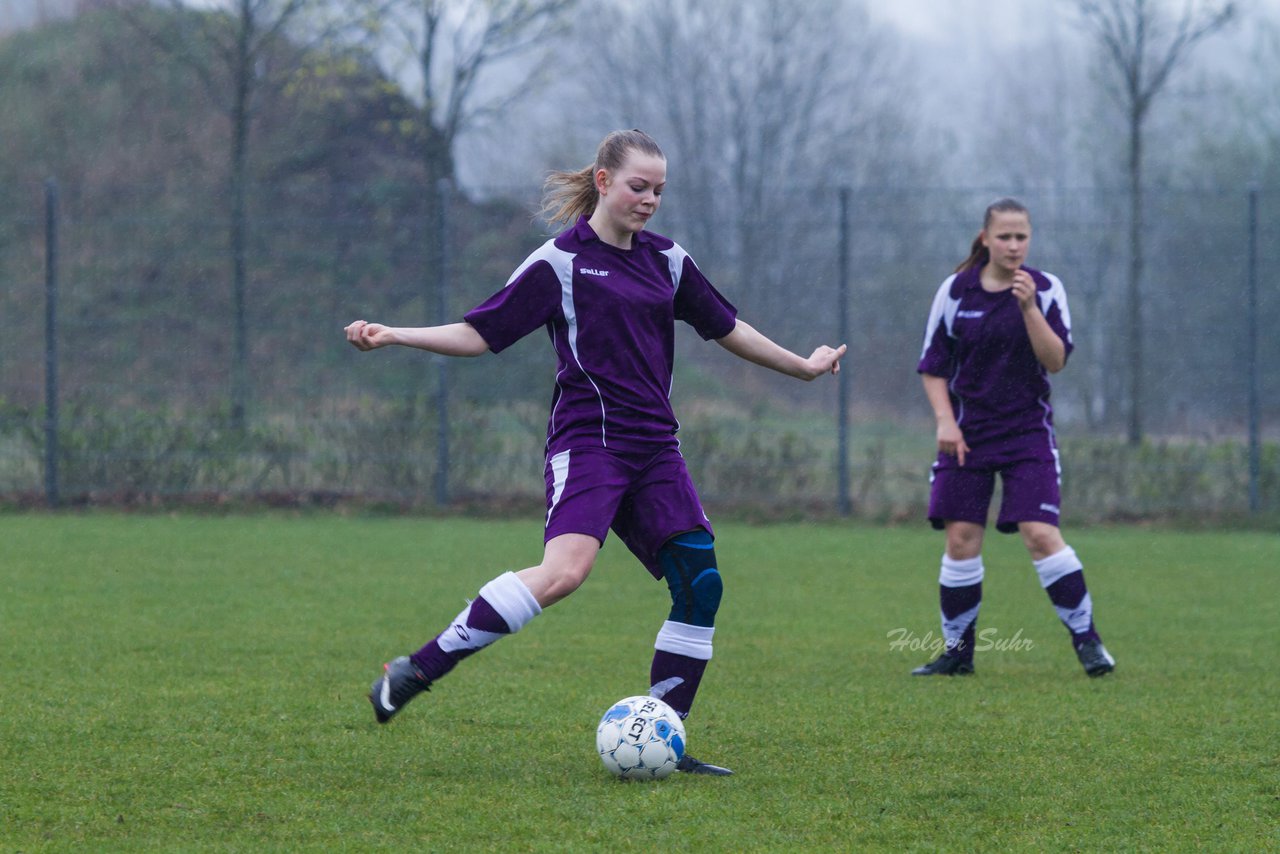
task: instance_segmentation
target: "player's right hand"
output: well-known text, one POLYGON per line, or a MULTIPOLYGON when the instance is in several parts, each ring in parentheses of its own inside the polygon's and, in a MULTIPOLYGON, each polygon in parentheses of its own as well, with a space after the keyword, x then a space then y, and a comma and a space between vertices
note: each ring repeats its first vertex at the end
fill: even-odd
POLYGON ((394 343, 394 335, 390 327, 375 323, 370 323, 364 320, 358 320, 345 327, 345 332, 348 342, 362 351, 367 351, 394 343))
POLYGON ((958 425, 953 421, 940 422, 937 429, 937 442, 939 451, 945 454, 957 457, 958 464, 963 467, 965 463, 965 456, 970 450, 964 439, 963 434, 958 425))

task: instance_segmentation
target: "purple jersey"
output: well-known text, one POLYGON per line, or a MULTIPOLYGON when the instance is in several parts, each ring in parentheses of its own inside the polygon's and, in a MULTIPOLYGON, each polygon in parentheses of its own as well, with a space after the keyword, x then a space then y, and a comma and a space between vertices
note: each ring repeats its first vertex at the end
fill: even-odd
MULTIPOLYGON (((947 378, 955 415, 966 442, 976 454, 1013 455, 1022 453, 1044 459, 1053 457, 1054 444, 1048 374, 1034 354, 1017 299, 1010 290, 992 293, 982 289, 979 267, 952 275, 941 284, 933 301, 917 372, 947 378)), ((1053 331, 1063 340, 1068 356, 1073 348, 1065 289, 1055 276, 1023 266, 1036 282, 1038 304, 1053 331)))
POLYGON ((602 447, 623 452, 649 452, 674 444, 678 423, 670 403, 674 358, 675 319, 689 323, 705 339, 718 339, 732 332, 736 322, 736 309, 715 290, 681 246, 664 237, 643 231, 634 235, 631 250, 622 250, 600 240, 583 216, 575 225, 530 254, 501 290, 464 316, 496 354, 539 327, 546 327, 559 361, 548 427, 547 454, 551 456, 570 449, 602 447))

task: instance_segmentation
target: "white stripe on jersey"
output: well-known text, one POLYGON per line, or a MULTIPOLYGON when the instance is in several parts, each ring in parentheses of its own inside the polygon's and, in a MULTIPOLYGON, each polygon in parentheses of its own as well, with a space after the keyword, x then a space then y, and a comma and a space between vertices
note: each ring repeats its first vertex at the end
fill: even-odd
MULTIPOLYGON (((688 257, 688 253, 678 244, 673 243, 672 247, 666 250, 661 250, 661 254, 667 257, 673 286, 673 294, 679 287, 682 277, 684 260, 688 257)), ((674 388, 674 370, 668 388, 668 399, 670 399, 674 388)), ((678 433, 680 425, 677 419, 676 429, 678 433)), ((677 439, 677 447, 679 447, 679 439, 677 439)))
POLYGON ((1064 287, 1059 279, 1053 274, 1041 271, 1049 281, 1051 286, 1048 290, 1038 294, 1041 311, 1047 317, 1053 304, 1058 304, 1062 322, 1067 332, 1067 341, 1072 344, 1071 331, 1071 321, 1064 287))
MULTIPOLYGON (((567 343, 580 369, 595 390, 600 403, 602 443, 607 448, 605 424, 606 415, 603 397, 598 386, 582 364, 577 348, 578 322, 573 297, 573 268, 576 255, 557 248, 553 238, 545 243, 528 257, 512 275, 507 284, 513 282, 533 263, 543 260, 553 268, 561 287, 561 309, 567 325, 567 343)), ((551 427, 554 431, 556 412, 554 407, 550 416, 551 427)), ((563 390, 557 397, 557 403, 563 399, 563 390)), ((561 376, 557 375, 557 387, 561 376)))
POLYGON ((672 248, 660 252, 667 257, 673 285, 673 290, 678 290, 682 276, 684 260, 688 257, 688 253, 678 244, 673 244, 672 248))
POLYGON ((924 342, 920 356, 922 360, 930 348, 940 323, 945 323, 946 332, 949 337, 953 328, 955 316, 960 302, 950 298, 950 291, 957 274, 951 274, 939 287, 934 298, 926 326, 924 342))
MULTIPOLYGON (((1056 433, 1051 423, 1052 409, 1046 398, 1041 397, 1038 401, 1043 413, 1041 424, 1047 435, 1049 445, 1055 459, 1055 467, 1059 486, 1061 486, 1061 469, 1056 442, 1056 433)), ((1042 376, 1046 376, 1047 372, 1042 364, 1039 369, 1042 376)))
POLYGON ((567 274, 571 273, 574 255, 556 247, 553 239, 547 241, 527 257, 508 279, 506 285, 508 286, 520 277, 530 266, 540 261, 546 261, 556 273, 559 280, 563 283, 567 274))

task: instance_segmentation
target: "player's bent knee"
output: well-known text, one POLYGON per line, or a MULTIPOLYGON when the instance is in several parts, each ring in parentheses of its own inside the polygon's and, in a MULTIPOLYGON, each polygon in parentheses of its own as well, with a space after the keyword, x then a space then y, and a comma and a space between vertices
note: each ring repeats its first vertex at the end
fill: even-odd
POLYGON ((707 531, 699 529, 673 538, 664 545, 658 554, 672 598, 672 607, 669 620, 696 626, 712 627, 723 595, 723 579, 718 571, 712 537, 707 531))
POLYGON ((521 579, 532 592, 541 606, 546 607, 570 595, 584 583, 592 568, 592 561, 552 560, 544 560, 544 562, 520 573, 521 579))
POLYGON ((566 594, 573 592, 583 584, 589 575, 592 568, 592 563, 570 563, 558 567, 555 576, 555 585, 566 594))

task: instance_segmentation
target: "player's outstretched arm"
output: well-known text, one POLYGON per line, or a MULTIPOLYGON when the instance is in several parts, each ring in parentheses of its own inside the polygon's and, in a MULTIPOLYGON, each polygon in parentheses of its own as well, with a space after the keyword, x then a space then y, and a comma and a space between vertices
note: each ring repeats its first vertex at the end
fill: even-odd
POLYGON ((733 354, 748 361, 806 381, 810 381, 827 373, 836 374, 840 369, 840 361, 847 349, 846 344, 834 349, 824 345, 819 347, 806 359, 780 346, 742 320, 738 320, 733 330, 728 335, 716 340, 720 345, 733 354))
POLYGON ((358 319, 345 328, 346 339, 359 350, 366 351, 392 345, 408 346, 447 356, 477 356, 489 351, 488 345, 473 326, 465 322, 433 327, 404 328, 387 326, 358 319))

